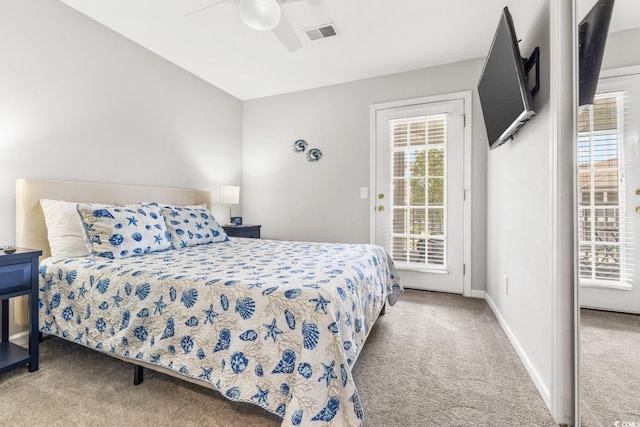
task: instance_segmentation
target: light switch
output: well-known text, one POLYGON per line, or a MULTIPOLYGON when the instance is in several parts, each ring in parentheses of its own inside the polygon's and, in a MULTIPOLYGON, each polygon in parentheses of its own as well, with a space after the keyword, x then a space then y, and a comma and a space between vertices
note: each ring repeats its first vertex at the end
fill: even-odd
POLYGON ((366 187, 361 187, 360 190, 360 198, 363 199, 367 199, 368 197, 368 188, 366 187))

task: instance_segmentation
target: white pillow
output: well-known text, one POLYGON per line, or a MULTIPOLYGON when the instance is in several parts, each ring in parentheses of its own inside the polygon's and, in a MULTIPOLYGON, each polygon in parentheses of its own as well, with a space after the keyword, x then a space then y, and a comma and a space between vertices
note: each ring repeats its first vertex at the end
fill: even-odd
POLYGON ((88 256, 89 252, 86 246, 83 233, 83 227, 77 209, 77 203, 73 202, 61 201, 45 199, 41 199, 40 203, 44 214, 52 260, 55 262, 71 258, 82 257, 88 256))

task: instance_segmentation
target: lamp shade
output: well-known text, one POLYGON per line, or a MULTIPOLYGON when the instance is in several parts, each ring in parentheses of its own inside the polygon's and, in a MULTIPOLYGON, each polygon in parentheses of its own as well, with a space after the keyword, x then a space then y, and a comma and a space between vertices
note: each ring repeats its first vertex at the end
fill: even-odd
POLYGON ((239 200, 240 186, 222 186, 222 204, 239 204, 239 200))
POLYGON ((266 31, 274 29, 280 22, 281 11, 280 4, 275 0, 239 0, 238 9, 241 20, 249 27, 256 30, 266 31))

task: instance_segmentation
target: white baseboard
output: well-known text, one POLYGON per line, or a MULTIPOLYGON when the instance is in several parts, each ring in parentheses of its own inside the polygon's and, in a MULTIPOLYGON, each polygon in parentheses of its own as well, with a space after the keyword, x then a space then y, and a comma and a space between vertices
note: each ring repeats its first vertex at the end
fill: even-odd
POLYGON ((543 380, 541 376, 530 360, 526 353, 513 332, 499 311, 488 293, 485 293, 485 299, 505 333, 522 362, 547 407, 550 408, 550 392, 547 384, 543 380))
POLYGON ((9 336, 9 340, 15 344, 21 346, 25 348, 28 348, 29 344, 29 331, 25 331, 9 336))

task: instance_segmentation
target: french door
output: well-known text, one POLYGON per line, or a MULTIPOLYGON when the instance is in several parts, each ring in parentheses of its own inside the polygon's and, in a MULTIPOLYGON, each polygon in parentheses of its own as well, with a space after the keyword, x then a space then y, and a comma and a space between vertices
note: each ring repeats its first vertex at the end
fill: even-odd
POLYGON ((374 190, 372 240, 390 253, 399 270, 404 286, 413 288, 462 293, 464 289, 464 153, 465 99, 448 99, 414 105, 375 109, 375 158, 371 165, 374 169, 373 186, 374 190))
POLYGON ((578 122, 578 213, 580 305, 584 307, 640 314, 640 290, 638 254, 638 239, 640 228, 640 151, 638 144, 640 133, 640 74, 608 77, 600 80, 593 105, 579 113, 578 122))

